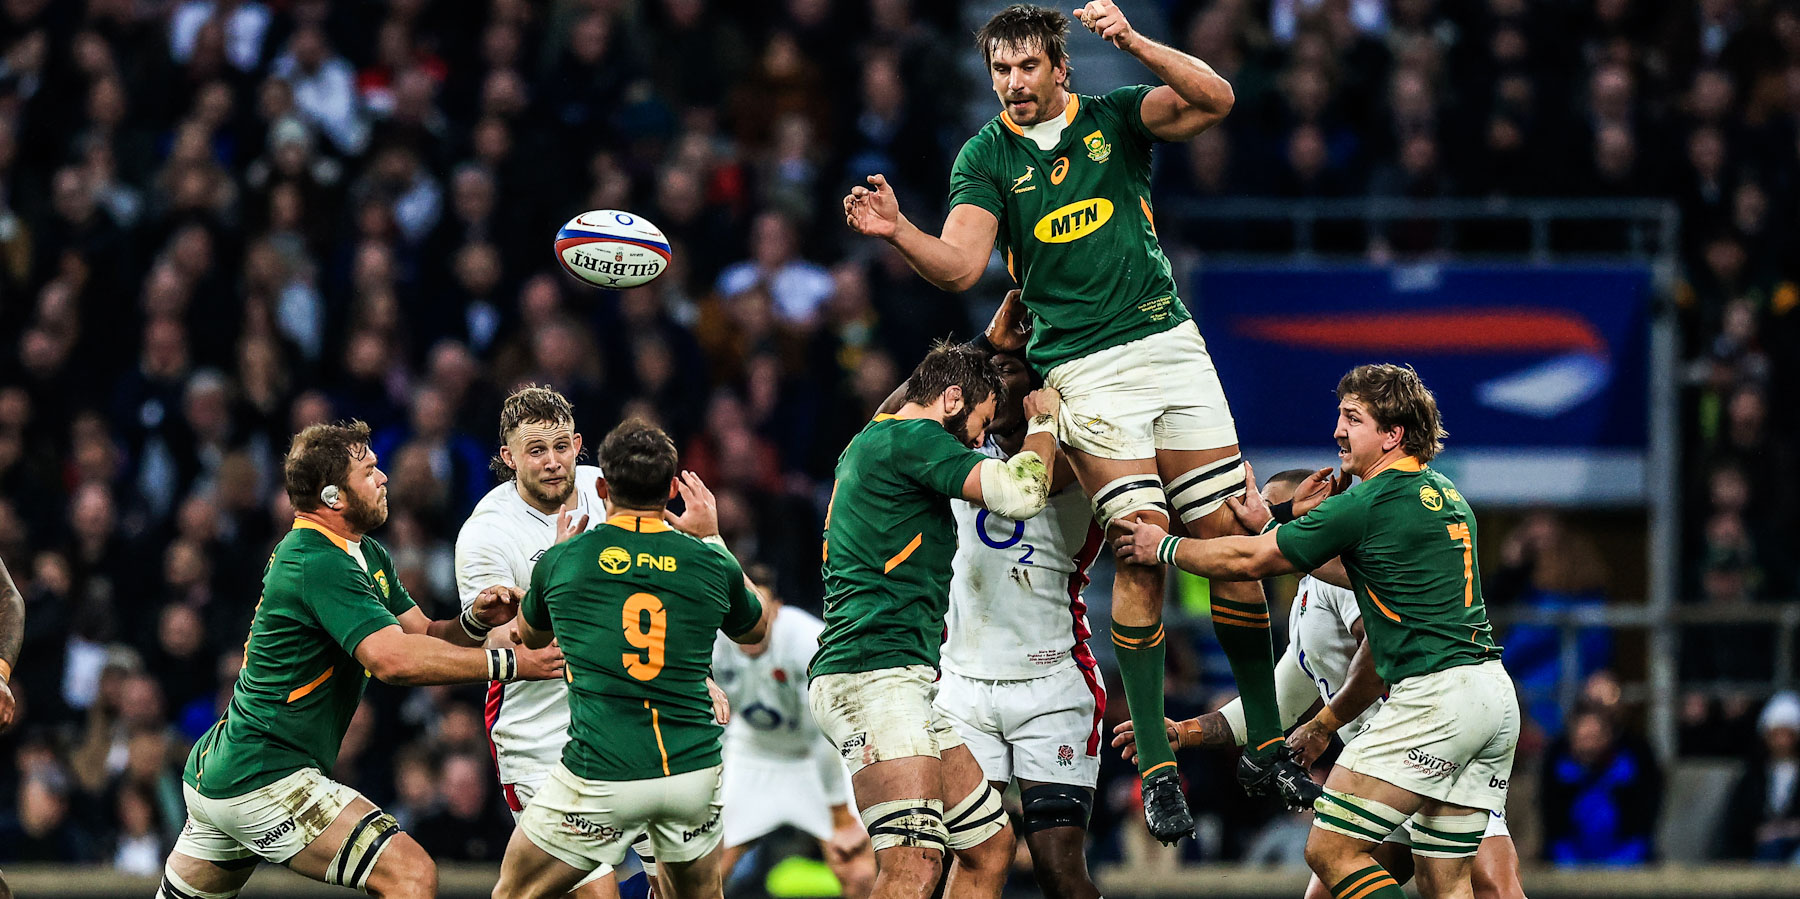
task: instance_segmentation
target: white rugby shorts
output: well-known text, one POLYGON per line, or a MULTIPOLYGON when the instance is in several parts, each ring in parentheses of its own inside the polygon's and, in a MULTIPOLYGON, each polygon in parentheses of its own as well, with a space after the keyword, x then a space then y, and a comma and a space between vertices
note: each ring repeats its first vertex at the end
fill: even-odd
MULTIPOLYGON (((727 745, 724 756, 723 811, 724 845, 731 847, 747 844, 785 825, 794 827, 820 840, 830 840, 833 831, 831 807, 853 803, 849 796, 828 794, 819 773, 818 760, 811 757, 791 758, 774 758, 727 745)), ((830 764, 839 764, 835 759, 825 758, 830 764)))
POLYGON ((1491 811, 1503 810, 1520 730, 1520 715, 1513 684, 1498 659, 1408 678, 1391 687, 1389 697, 1364 728, 1346 745, 1337 763, 1354 772, 1383 780, 1419 795, 1455 805, 1491 811))
POLYGON ((657 863, 694 861, 718 847, 721 837, 721 765, 675 775, 636 780, 608 781, 580 779, 559 762, 521 815, 518 826, 531 842, 552 856, 578 870, 593 871, 602 865, 617 866, 623 861, 628 847, 641 835, 648 832, 657 863))
POLYGON ((183 855, 210 862, 229 862, 255 856, 277 864, 285 863, 320 836, 351 803, 362 796, 357 790, 329 778, 316 768, 305 768, 245 794, 225 799, 209 799, 184 782, 183 786, 188 816, 173 848, 183 855))
POLYGON ((1059 420, 1061 441, 1069 447, 1101 458, 1117 460, 1149 459, 1159 450, 1209 450, 1238 444, 1236 427, 1215 368, 1196 325, 1190 320, 1169 330, 1059 364, 1046 374, 1046 384, 1061 393, 1059 420))
POLYGON ((990 781, 1024 780, 1094 788, 1099 771, 1105 692, 1094 676, 1075 665, 1070 665, 1038 679, 996 681, 967 678, 945 670, 935 704, 951 720, 990 781))
MULTIPOLYGON (((502 784, 502 790, 516 826, 520 821, 526 808, 548 777, 548 770, 515 783, 502 784)), ((615 871, 611 864, 602 863, 581 879, 571 891, 606 877, 615 871)))
POLYGON ((852 775, 871 764, 885 760, 918 756, 941 757, 941 753, 964 743, 953 724, 933 703, 938 691, 935 671, 930 666, 916 665, 870 671, 820 675, 810 680, 808 702, 814 719, 848 765, 852 775))

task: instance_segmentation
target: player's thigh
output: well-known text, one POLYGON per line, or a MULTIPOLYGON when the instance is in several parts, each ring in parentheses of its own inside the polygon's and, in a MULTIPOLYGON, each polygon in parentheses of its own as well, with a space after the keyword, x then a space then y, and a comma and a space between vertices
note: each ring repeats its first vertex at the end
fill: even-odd
POLYGON ((169 883, 170 886, 184 894, 194 891, 217 894, 235 894, 247 883, 258 860, 254 855, 234 861, 216 862, 190 856, 177 849, 171 852, 165 864, 165 881, 172 874, 179 879, 179 883, 169 883))
POLYGON ((197 826, 177 841, 177 850, 191 857, 222 863, 235 853, 217 851, 225 847, 205 845, 204 837, 223 835, 262 859, 289 867, 316 880, 361 888, 371 876, 376 862, 386 854, 399 827, 395 821, 352 788, 332 780, 315 768, 301 769, 247 793, 225 799, 207 798, 191 787, 183 787, 190 818, 197 826))
MULTIPOLYGON (((815 721, 837 749, 856 780, 864 768, 883 762, 929 756, 934 777, 939 744, 944 741, 933 727, 934 717, 942 718, 932 707, 937 694, 936 671, 928 666, 917 665, 862 672, 819 675, 810 682, 807 699, 815 721)), ((942 799, 936 790, 913 797, 942 799)), ((863 808, 862 789, 856 791, 863 808)))
POLYGON ((696 858, 681 861, 667 860, 659 862, 659 885, 669 893, 664 899, 708 899, 722 895, 723 871, 723 848, 715 841, 710 849, 696 858))
POLYGON ((434 895, 436 880, 435 864, 413 838, 399 831, 397 823, 365 798, 359 796, 348 804, 328 828, 286 863, 289 868, 310 878, 339 885, 358 887, 379 896, 434 895))
POLYGON ((997 713, 995 682, 965 678, 946 669, 942 674, 934 704, 935 710, 948 720, 981 769, 986 779, 1003 783, 1011 780, 1013 771, 1011 751, 1003 737, 1003 729, 997 713))
POLYGON ((1241 533, 1234 515, 1225 504, 1226 500, 1244 493, 1246 485, 1243 459, 1238 446, 1234 443, 1221 447, 1203 450, 1159 450, 1157 454, 1157 471, 1164 482, 1170 508, 1170 517, 1192 536, 1206 538, 1241 533))
POLYGON ((1515 844, 1510 835, 1484 837, 1476 856, 1472 876, 1475 899, 1525 899, 1519 874, 1519 860, 1515 844))
MULTIPOLYGON (((1155 456, 1155 421, 1165 410, 1164 390, 1137 362, 1132 347, 1142 341, 1101 351, 1060 364, 1046 374, 1046 385, 1058 391, 1061 398, 1058 415, 1061 441, 1065 447, 1090 459, 1113 460, 1147 460, 1155 456)), ((1084 487, 1089 487, 1087 476, 1081 475, 1084 487)))
POLYGON ((492 894, 497 899, 521 899, 525 897, 554 897, 564 895, 583 875, 580 869, 550 854, 532 840, 521 827, 516 827, 505 851, 498 880, 492 894))
POLYGON ((1095 674, 1075 664, 1041 678, 1006 683, 997 691, 996 700, 1012 754, 1014 775, 1020 780, 1092 788, 1097 783, 1102 743, 1104 691, 1095 674))
POLYGON ((1217 371, 1197 329, 1189 322, 1148 340, 1151 345, 1140 363, 1143 377, 1162 393, 1163 409, 1154 423, 1153 437, 1157 450, 1202 451, 1233 445, 1238 442, 1235 424, 1217 371))
MULTIPOLYGON (((617 899, 619 893, 613 865, 602 864, 581 878, 569 893, 581 899, 617 899)), ((541 774, 536 777, 504 785, 505 798, 516 827, 524 811, 543 784, 546 774, 541 774)))

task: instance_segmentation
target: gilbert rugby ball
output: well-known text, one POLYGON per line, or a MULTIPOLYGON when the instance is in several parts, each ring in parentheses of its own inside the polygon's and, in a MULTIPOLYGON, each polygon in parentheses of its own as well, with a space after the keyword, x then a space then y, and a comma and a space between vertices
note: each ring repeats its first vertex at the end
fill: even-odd
POLYGON ((597 210, 583 213, 570 220, 556 235, 555 249, 559 262, 568 273, 592 286, 610 289, 630 288, 647 284, 667 269, 671 258, 670 244, 660 229, 641 216, 620 210, 597 210))

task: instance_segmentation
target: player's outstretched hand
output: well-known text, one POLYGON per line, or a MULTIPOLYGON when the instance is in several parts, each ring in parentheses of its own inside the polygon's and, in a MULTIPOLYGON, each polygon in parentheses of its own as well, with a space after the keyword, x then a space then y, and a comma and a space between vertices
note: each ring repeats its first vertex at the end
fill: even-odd
POLYGON ((516 616, 525 593, 524 589, 512 586, 496 584, 482 590, 477 596, 472 606, 473 617, 482 624, 490 628, 512 621, 516 616))
MULTIPOLYGON (((1115 727, 1114 732, 1115 736, 1111 742, 1112 746, 1120 749, 1123 759, 1128 763, 1135 764, 1137 759, 1136 737, 1132 721, 1127 719, 1115 727)), ((1165 734, 1172 752, 1181 750, 1178 730, 1174 721, 1165 717, 1165 734)))
POLYGON ((1136 33, 1131 25, 1113 0, 1091 0, 1085 6, 1074 10, 1075 17, 1092 32, 1111 42, 1114 46, 1123 49, 1136 33))
POLYGON ((1122 528, 1125 532, 1113 540, 1116 556, 1120 561, 1144 565, 1158 565, 1157 552, 1162 540, 1169 535, 1164 528, 1154 523, 1127 519, 1115 519, 1110 526, 1122 528))
POLYGON ((1340 476, 1334 476, 1332 468, 1327 467, 1314 472, 1298 485, 1292 500, 1292 514, 1297 518, 1309 512, 1320 504, 1327 498, 1343 492, 1350 486, 1351 477, 1347 474, 1340 476))
POLYGON ((855 186, 843 201, 846 223, 859 234, 887 239, 892 238, 897 231, 900 215, 897 201, 883 174, 874 174, 867 177, 869 187, 855 186))
MULTIPOLYGON (((530 649, 521 644, 514 647, 516 654, 519 680, 550 680, 564 677, 565 659, 556 641, 554 640, 543 648, 536 650, 530 649)), ((516 630, 512 633, 515 640, 519 638, 516 630)))
POLYGON ((1264 497, 1260 494, 1251 464, 1246 460, 1244 464, 1245 471, 1246 489, 1244 495, 1227 499, 1226 503, 1246 535, 1259 535, 1272 516, 1264 497))
POLYGON ((677 490, 685 505, 684 512, 678 516, 665 508, 664 518, 677 529, 691 536, 702 539, 720 534, 717 506, 715 496, 698 475, 690 471, 682 471, 677 478, 677 490))
POLYGON ((1287 738, 1286 744, 1295 762, 1305 768, 1309 768, 1330 744, 1331 733, 1319 724, 1318 719, 1314 718, 1297 727, 1287 738))
POLYGON ((555 544, 560 544, 586 531, 589 523, 589 516, 586 512, 579 515, 573 515, 571 511, 565 509, 558 513, 555 544))
POLYGON ((1016 353, 1023 349, 1031 333, 1031 324, 1022 301, 1022 291, 1018 289, 1009 290, 987 327, 985 335, 995 349, 1003 352, 1016 353))
POLYGON ((712 709, 716 722, 721 725, 729 724, 731 711, 729 700, 726 694, 711 677, 707 677, 705 681, 712 705, 712 709))
POLYGON ((1024 414, 1029 422, 1045 416, 1053 420, 1060 410, 1060 393, 1052 387, 1042 387, 1028 393, 1023 400, 1024 414))

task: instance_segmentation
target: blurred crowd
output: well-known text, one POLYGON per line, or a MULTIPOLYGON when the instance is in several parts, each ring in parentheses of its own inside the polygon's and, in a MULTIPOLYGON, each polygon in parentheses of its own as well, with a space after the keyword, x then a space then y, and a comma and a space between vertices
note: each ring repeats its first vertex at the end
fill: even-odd
MULTIPOLYGON (((837 453, 935 336, 968 335, 1000 291, 998 278, 972 301, 936 292, 882 245, 851 239, 836 210, 846 186, 881 170, 922 226, 941 220, 945 174, 987 86, 966 35, 981 18, 953 0, 384 0, 0 0, 0 346, 0 553, 27 598, 28 632, 16 679, 25 723, 0 739, 0 860, 83 861, 154 872, 182 820, 179 763, 229 694, 268 550, 292 519, 278 479, 287 437, 310 422, 353 417, 369 422, 392 488, 385 542, 412 594, 437 618, 455 608, 452 541, 465 514, 490 487, 499 396, 522 382, 549 383, 570 397, 590 445, 624 415, 659 421, 718 495, 724 534, 739 555, 772 565, 782 595, 817 609, 819 526, 837 453), (674 267, 651 286, 618 294, 589 290, 556 269, 549 242, 560 222, 595 207, 638 210, 671 236, 674 267)), ((1157 196, 1672 196, 1682 206, 1684 347, 1688 590, 1698 603, 1737 603, 1791 596, 1796 586, 1794 418, 1771 413, 1796 387, 1800 177, 1800 5, 1750 0, 1166 0, 1127 5, 1223 73, 1239 98, 1227 125, 1158 155, 1157 196)), ((495 792, 477 688, 394 690, 375 684, 346 741, 337 775, 384 805, 440 860, 497 859, 511 826, 495 792)), ((1226 768, 1203 760, 1188 766, 1199 806, 1221 809, 1194 854, 1297 860, 1294 822, 1242 804, 1226 768)), ((1320 234, 1321 245, 1379 258, 1504 245, 1505 235, 1452 235, 1426 223, 1320 234)), ((1585 597, 1607 584, 1599 569, 1537 565, 1534 547, 1571 545, 1528 522, 1502 562, 1521 589, 1585 597)), ((1572 758, 1569 777, 1602 777, 1625 736, 1615 715, 1546 726, 1538 750, 1572 758)), ((1099 858, 1140 853, 1130 779, 1111 757, 1095 834, 1099 858)), ((1163 235, 1176 259, 1246 248, 1259 232, 1175 222, 1163 235)), ((1190 653, 1173 653, 1171 710, 1215 702, 1198 624, 1190 653)), ((1772 776, 1793 805, 1792 738, 1772 776)), ((1735 712, 1750 734, 1771 716, 1746 699, 1735 712)), ((1717 667, 1745 656, 1702 646, 1687 655, 1717 667)), ((1705 667, 1698 677, 1766 677, 1705 667)))

